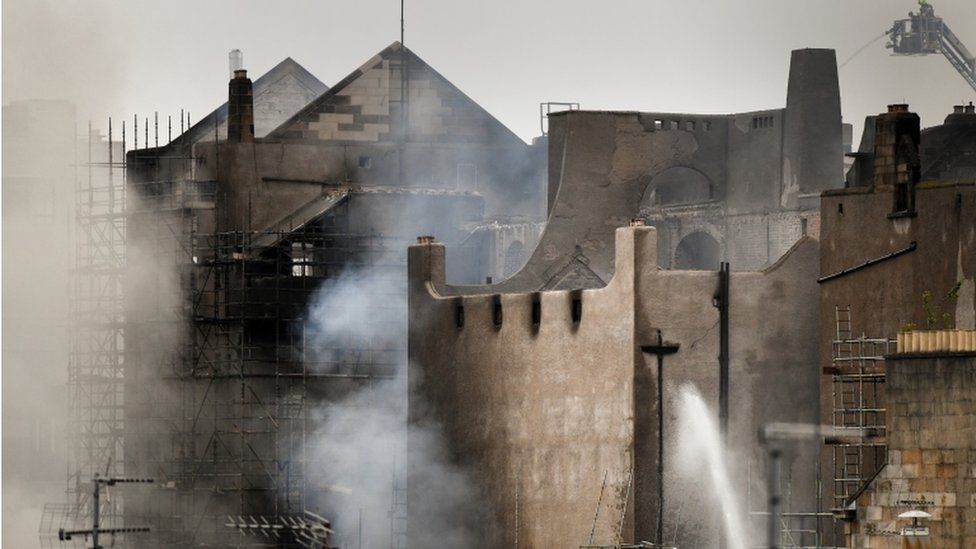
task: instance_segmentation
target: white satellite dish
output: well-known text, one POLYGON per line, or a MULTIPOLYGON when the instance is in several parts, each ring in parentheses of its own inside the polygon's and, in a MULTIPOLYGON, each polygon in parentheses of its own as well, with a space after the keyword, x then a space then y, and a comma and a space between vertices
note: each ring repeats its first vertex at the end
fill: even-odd
POLYGON ((912 510, 899 514, 897 518, 909 519, 930 518, 932 514, 919 510, 912 510))

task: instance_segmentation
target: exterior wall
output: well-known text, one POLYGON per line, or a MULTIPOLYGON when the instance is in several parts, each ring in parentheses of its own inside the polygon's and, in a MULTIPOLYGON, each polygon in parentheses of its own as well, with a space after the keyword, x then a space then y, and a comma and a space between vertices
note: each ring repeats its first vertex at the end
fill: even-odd
MULTIPOLYGON (((728 187, 720 197, 724 198, 729 214, 763 212, 781 209, 787 205, 779 203, 789 198, 785 194, 794 190, 784 191, 780 185, 783 167, 783 127, 786 110, 774 110, 737 114, 729 117, 727 142, 728 152, 728 187)), ((758 267, 743 267, 746 271, 758 267)), ((837 163, 841 158, 841 154, 837 154, 837 163)))
POLYGON ((958 281, 963 281, 959 299, 947 309, 959 328, 973 328, 976 303, 976 228, 976 184, 922 184, 916 193, 916 215, 911 217, 889 217, 892 202, 890 193, 853 189, 825 193, 822 198, 822 236, 820 268, 821 276, 835 273, 916 243, 917 250, 821 284, 821 364, 830 365, 830 341, 836 325, 834 311, 836 306, 851 306, 854 333, 875 337, 893 337, 904 324, 913 323, 922 329, 927 326, 921 296, 927 290, 938 300, 958 281))
POLYGON ((888 463, 865 493, 860 496, 850 546, 868 548, 900 548, 911 542, 897 535, 901 528, 911 524, 910 520, 897 518, 900 513, 919 508, 933 516, 920 522, 929 527, 930 536, 917 539, 912 547, 962 548, 976 546, 976 426, 973 422, 976 412, 976 355, 938 355, 895 355, 886 360, 886 395, 888 447, 888 463))
POLYGON ((720 253, 708 268, 717 268, 719 260, 729 261, 735 270, 757 270, 772 264, 802 235, 801 222, 806 218, 808 227, 817 216, 816 192, 843 184, 843 140, 836 66, 833 50, 798 50, 793 52, 787 108, 726 115, 703 115, 668 113, 567 111, 550 114, 548 203, 551 218, 535 258, 542 271, 527 273, 519 279, 518 287, 559 288, 581 279, 596 287, 609 280, 612 270, 612 250, 600 243, 608 242, 613 228, 638 217, 659 230, 661 266, 675 268, 674 257, 683 238, 695 232, 704 232, 720 244, 720 253), (550 251, 571 238, 580 248, 575 257, 554 257, 550 251))
MULTIPOLYGON (((504 536, 494 546, 514 543, 516 485, 518 489, 518 539, 521 547, 579 546, 587 540, 604 473, 608 481, 593 543, 612 544, 623 518, 623 541, 653 539, 657 514, 657 445, 656 356, 642 352, 640 347, 658 343, 658 337, 680 344, 678 353, 665 358, 665 538, 695 548, 715 542, 717 513, 706 489, 680 477, 673 459, 678 389, 687 382, 696 385, 714 410, 718 396, 718 311, 712 304, 718 274, 705 271, 662 271, 657 268, 656 232, 649 228, 617 229, 614 276, 604 288, 508 294, 505 284, 467 288, 445 285, 443 271, 444 245, 421 244, 410 248, 409 335, 412 421, 442 423, 452 455, 472 470, 489 497, 494 521, 484 526, 504 536), (570 313, 574 295, 582 301, 581 321, 574 323, 570 313), (533 301, 541 303, 541 321, 534 327, 530 313, 533 301), (495 327, 492 315, 493 303, 501 303, 503 322, 495 327), (457 327, 457 306, 463 306, 464 326, 457 327), (630 501, 626 499, 631 467, 633 471, 630 501)), ((756 433, 764 421, 816 421, 816 373, 806 367, 816 354, 815 284, 810 276, 818 256, 815 240, 804 239, 777 264, 764 273, 737 273, 731 278, 731 450, 738 465, 731 476, 743 495, 748 472, 761 469, 756 433), (774 402, 765 397, 771 392, 791 396, 774 402), (759 332, 734 328, 763 324, 759 332)), ((796 482, 813 482, 815 467, 798 452, 790 464, 796 482)), ((813 504, 810 497, 792 502, 799 508, 813 504)), ((422 529, 423 521, 411 515, 413 528, 422 529)))
MULTIPOLYGON (((826 276, 907 247, 914 241, 918 248, 905 254, 824 282, 820 285, 820 366, 831 366, 831 342, 837 331, 835 308, 851 306, 851 332, 856 337, 862 334, 872 338, 893 338, 902 326, 909 322, 925 329, 927 323, 921 297, 923 292, 930 290, 937 304, 957 281, 962 281, 959 299, 945 307, 958 328, 973 328, 976 317, 976 227, 976 187, 972 183, 948 184, 923 183, 916 188, 915 215, 890 217, 893 201, 891 193, 860 187, 827 192, 822 195, 820 276, 826 276)), ((821 420, 829 425, 832 421, 832 385, 830 376, 821 376, 821 420)), ((823 478, 833 475, 828 449, 824 453, 823 478)), ((885 401, 882 386, 881 403, 885 401)))
MULTIPOLYGON (((612 540, 626 504, 628 478, 633 456, 633 372, 640 353, 635 341, 633 310, 633 264, 638 245, 631 234, 622 234, 618 258, 619 274, 609 286, 576 294, 567 291, 536 294, 477 295, 439 298, 428 293, 428 283, 450 294, 444 283, 444 247, 439 244, 411 247, 409 257, 410 284, 409 299, 410 421, 442 423, 451 453, 472 467, 480 484, 487 489, 490 508, 484 524, 486 548, 514 544, 516 484, 519 484, 519 542, 522 547, 573 547, 585 542, 605 471, 607 476, 602 516, 594 540, 612 540), (570 308, 575 294, 582 300, 582 319, 574 324, 570 308), (541 300, 541 322, 534 328, 530 317, 533 299, 541 300), (492 315, 495 302, 502 304, 502 325, 496 328, 492 315), (456 326, 456 306, 464 306, 464 328, 456 326)), ((415 499, 408 502, 412 546, 423 535, 423 505, 415 499)), ((624 538, 631 538, 634 526, 628 510, 624 538)), ((416 498, 423 488, 411 483, 407 496, 416 498)))
MULTIPOLYGON (((342 507, 329 497, 328 476, 338 471, 320 460, 324 453, 312 416, 317 408, 390 377, 403 376, 406 341, 404 254, 407 242, 419 234, 434 234, 452 244, 463 242, 475 227, 503 221, 530 225, 541 209, 541 157, 411 53, 403 52, 411 63, 409 124, 398 126, 398 55, 390 48, 267 136, 252 143, 213 142, 187 137, 166 147, 128 152, 128 256, 141 272, 131 273, 126 291, 126 471, 159 478, 165 492, 127 494, 127 521, 152 524, 155 534, 140 543, 221 546, 241 540, 227 537, 224 515, 296 515, 308 508, 334 519, 344 547, 357 537, 342 507), (331 334, 318 317, 343 318, 343 334, 331 334), (295 125, 311 130, 294 134, 295 125), (349 314, 356 306, 369 312, 349 314)), ((364 547, 397 542, 396 525, 403 523, 402 502, 384 480, 371 498, 400 506, 395 515, 365 513, 364 547)), ((464 260, 451 265, 451 280, 483 280, 484 272, 464 260)), ((403 411, 401 402, 373 402, 369 404, 403 411)), ((376 476, 397 475, 396 462, 376 476)))

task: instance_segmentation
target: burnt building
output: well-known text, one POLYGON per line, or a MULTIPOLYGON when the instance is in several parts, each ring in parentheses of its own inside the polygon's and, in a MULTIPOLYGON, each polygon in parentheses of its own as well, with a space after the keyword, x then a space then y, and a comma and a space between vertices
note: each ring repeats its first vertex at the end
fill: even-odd
MULTIPOLYGON (((742 510, 763 507, 761 493, 745 497, 764 460, 755 434, 763 423, 773 421, 816 423, 818 415, 816 357, 816 266, 820 192, 843 184, 843 143, 834 51, 799 50, 793 53, 787 108, 725 116, 622 112, 565 111, 549 115, 549 217, 538 245, 523 268, 501 283, 475 286, 451 285, 448 268, 453 247, 426 239, 411 248, 409 349, 411 422, 442 422, 449 447, 460 463, 468 465, 487 492, 483 523, 473 526, 488 547, 518 543, 521 547, 604 546, 645 540, 706 547, 723 535, 719 512, 702 489, 682 480, 673 453, 679 439, 676 411, 682 386, 696 387, 712 407, 728 401, 729 449, 739 458, 732 474, 742 510), (729 386, 724 385, 720 356, 730 347, 729 386), (722 304, 728 305, 730 332, 725 339, 720 329, 722 304), (730 260, 740 272, 718 272, 722 260, 730 260), (670 352, 659 371, 655 352, 670 352), (728 276, 730 294, 720 291, 722 276, 728 276)), ((795 490, 788 504, 797 520, 787 528, 799 543, 814 544, 823 504, 812 491, 795 490)), ((816 484, 818 445, 809 443, 788 456, 789 470, 796 487, 816 484)), ((426 544, 423 499, 412 494, 411 542, 426 544)), ((410 471, 422 477, 423 464, 410 463, 410 471)))
MULTIPOLYGON (((549 222, 546 231, 558 239, 575 231, 570 225, 586 226, 592 232, 573 257, 559 257, 560 265, 547 265, 553 272, 566 268, 561 275, 606 282, 612 231, 632 218, 641 218, 658 230, 658 262, 663 268, 715 269, 720 261, 729 261, 735 270, 757 270, 772 264, 803 236, 818 236, 820 191, 843 186, 843 135, 835 55, 833 50, 804 49, 792 52, 786 108, 727 115, 714 115, 613 111, 564 111, 549 116, 549 222), (581 196, 566 196, 567 189, 581 189, 581 196)), ((536 254, 548 254, 543 247, 536 254)))
MULTIPOLYGON (((442 424, 449 449, 487 492, 475 523, 460 521, 457 528, 470 527, 485 548, 519 543, 519 547, 603 546, 658 540, 658 523, 664 540, 682 546, 707 547, 722 535, 721 513, 709 493, 716 485, 682 478, 674 451, 682 435, 676 417, 681 387, 695 386, 714 412, 723 397, 729 399, 729 442, 738 463, 732 473, 737 494, 745 496, 750 477, 754 483, 762 456, 754 435, 764 421, 816 422, 816 374, 808 366, 816 357, 816 283, 809 274, 816 270, 817 241, 804 237, 783 258, 763 272, 731 272, 728 298, 719 294, 720 272, 660 269, 655 229, 643 226, 617 228, 611 279, 602 287, 510 290, 505 284, 460 287, 446 283, 444 267, 451 247, 426 241, 410 248, 409 343, 411 422, 442 424), (718 301, 727 299, 730 313, 730 387, 722 398, 719 357, 722 342, 718 301), (670 348, 662 370, 657 367, 658 348, 670 348), (775 401, 764 397, 772 393, 790 396, 775 401), (664 506, 659 499, 663 468, 664 506), (663 443, 664 462, 658 458, 663 443)), ((410 546, 430 546, 430 519, 422 490, 408 492, 410 546)), ((789 456, 789 469, 798 487, 815 479, 815 443, 789 456)), ((788 503, 791 510, 808 511, 815 508, 814 494, 798 492, 788 503)), ((423 484, 425 463, 408 463, 415 484, 423 484)), ((751 503, 743 496, 739 505, 762 507, 759 492, 751 503)), ((572 255, 577 244, 567 243, 555 253, 572 255)), ((534 257, 522 270, 536 267, 534 257)))
MULTIPOLYGON (((406 318, 405 248, 415 235, 435 233, 451 243, 467 242, 468 259, 452 266, 458 280, 481 280, 488 265, 481 239, 470 239, 478 227, 525 225, 531 229, 543 208, 543 166, 534 161, 531 148, 412 52, 395 42, 329 89, 289 59, 252 83, 245 70, 236 68, 228 87, 228 102, 165 147, 131 149, 126 155, 126 237, 124 455, 125 474, 156 478, 156 488, 130 491, 123 507, 127 524, 150 524, 153 534, 137 539, 138 546, 292 547, 297 532, 286 527, 280 537, 250 537, 226 517, 292 525, 309 511, 335 519, 337 508, 322 495, 336 493, 334 473, 319 451, 330 442, 317 434, 322 405, 404 375, 406 318), (352 301, 331 299, 346 284, 363 288, 352 301)), ((397 543, 405 509, 394 506, 405 483, 391 468, 382 495, 392 507, 359 517, 367 528, 358 542, 367 547, 397 543)), ((403 410, 402 401, 383 401, 372 405, 403 410)), ((335 523, 350 544, 353 527, 335 523)))

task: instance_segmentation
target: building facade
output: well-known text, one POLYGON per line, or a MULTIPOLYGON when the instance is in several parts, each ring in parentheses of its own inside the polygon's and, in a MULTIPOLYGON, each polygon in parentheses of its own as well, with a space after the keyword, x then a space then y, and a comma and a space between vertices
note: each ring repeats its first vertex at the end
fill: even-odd
MULTIPOLYGON (((640 226, 616 230, 613 278, 603 287, 532 291, 506 291, 504 283, 488 286, 456 286, 445 283, 446 246, 429 240, 410 248, 409 331, 410 421, 443 425, 448 447, 486 493, 482 514, 471 527, 486 548, 518 543, 522 547, 601 546, 655 540, 660 507, 659 440, 664 443, 664 539, 679 546, 708 546, 722 535, 721 512, 709 494, 715 485, 683 476, 674 450, 685 433, 679 432, 678 408, 682 389, 689 385, 699 391, 714 412, 720 399, 720 310, 714 306, 720 277, 718 272, 659 269, 656 229, 640 226), (676 345, 676 352, 664 358, 663 379, 659 379, 654 346, 676 345), (663 413, 663 438, 658 427, 658 412, 663 413)), ((816 422, 816 375, 806 366, 816 355, 815 281, 808 276, 817 261, 817 242, 807 237, 766 271, 731 273, 729 311, 731 327, 763 325, 762 330, 733 328, 730 333, 729 444, 737 506, 763 509, 761 493, 746 497, 750 475, 758 477, 763 454, 755 434, 768 421, 816 422)), ((426 547, 427 525, 436 523, 422 489, 424 463, 409 463, 410 542, 426 547)), ((816 463, 798 449, 787 461, 797 487, 814 481, 816 463)), ((816 504, 812 494, 797 493, 787 504, 794 510, 809 510, 816 504)), ((804 451, 816 453, 815 443, 804 451)))
MULTIPOLYGON (((371 392, 376 386, 404 376, 406 321, 405 245, 417 234, 437 233, 455 244, 469 239, 474 227, 537 221, 542 201, 541 170, 532 164, 528 146, 409 50, 396 43, 292 113, 310 78, 287 61, 253 84, 240 69, 229 83, 229 102, 165 148, 131 150, 127 156, 125 473, 157 478, 157 489, 132 490, 125 504, 126 523, 151 525, 154 533, 136 540, 139 547, 176 546, 295 546, 297 533, 286 527, 280 539, 256 537, 228 522, 227 516, 282 525, 308 519, 306 511, 331 519, 342 544, 397 545, 405 511, 397 502, 405 480, 397 480, 395 460, 389 463, 376 493, 351 493, 339 487, 344 473, 328 460, 329 438, 321 434, 331 404, 361 393, 373 408, 404 414, 405 395, 383 401, 371 392), (390 502, 354 518, 364 499, 390 502)), ((483 248, 468 246, 473 261, 458 261, 455 274, 461 280, 482 279, 483 248)))
MULTIPOLYGON (((830 479, 837 518, 834 533, 841 531, 845 521, 865 518, 857 497, 886 483, 874 475, 896 458, 894 429, 905 429, 905 418, 889 417, 894 407, 906 404, 889 401, 887 392, 898 383, 889 376, 924 360, 888 365, 886 355, 895 353, 895 337, 901 330, 940 329, 949 326, 972 330, 976 321, 976 167, 976 115, 971 108, 959 107, 941 125, 921 130, 919 118, 904 105, 891 105, 887 112, 870 118, 845 189, 826 191, 821 198, 820 322, 821 420, 828 425, 871 430, 871 436, 829 444, 823 452, 823 479, 830 479)), ((945 369, 947 385, 954 374, 945 369)), ((938 431, 937 422, 924 428, 938 431)), ((881 520, 873 512, 869 522, 881 520)))
MULTIPOLYGON (((792 52, 786 108, 728 115, 711 115, 667 113, 566 111, 549 115, 549 191, 550 221, 546 231, 569 233, 566 223, 580 223, 593 232, 579 253, 606 267, 607 248, 596 249, 616 227, 637 216, 658 229, 660 243, 658 261, 663 268, 715 269, 720 261, 730 262, 734 270, 759 270, 773 263, 803 236, 818 237, 818 195, 823 190, 843 186, 843 138, 836 64, 833 50, 804 49, 792 52), (580 189, 581 196, 564 196, 567 189, 580 189), (558 196, 560 204, 570 210, 554 211, 558 196)), ((577 275, 605 281, 606 271, 581 268, 582 259, 574 269, 577 275)))

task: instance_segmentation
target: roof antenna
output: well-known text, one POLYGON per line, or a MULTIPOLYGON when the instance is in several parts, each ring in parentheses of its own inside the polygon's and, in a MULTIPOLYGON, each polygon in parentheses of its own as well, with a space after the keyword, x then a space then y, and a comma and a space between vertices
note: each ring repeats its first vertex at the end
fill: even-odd
POLYGON ((405 35, 404 27, 405 29, 404 20, 404 6, 405 0, 400 0, 400 38, 401 48, 404 44, 404 33, 405 35))

